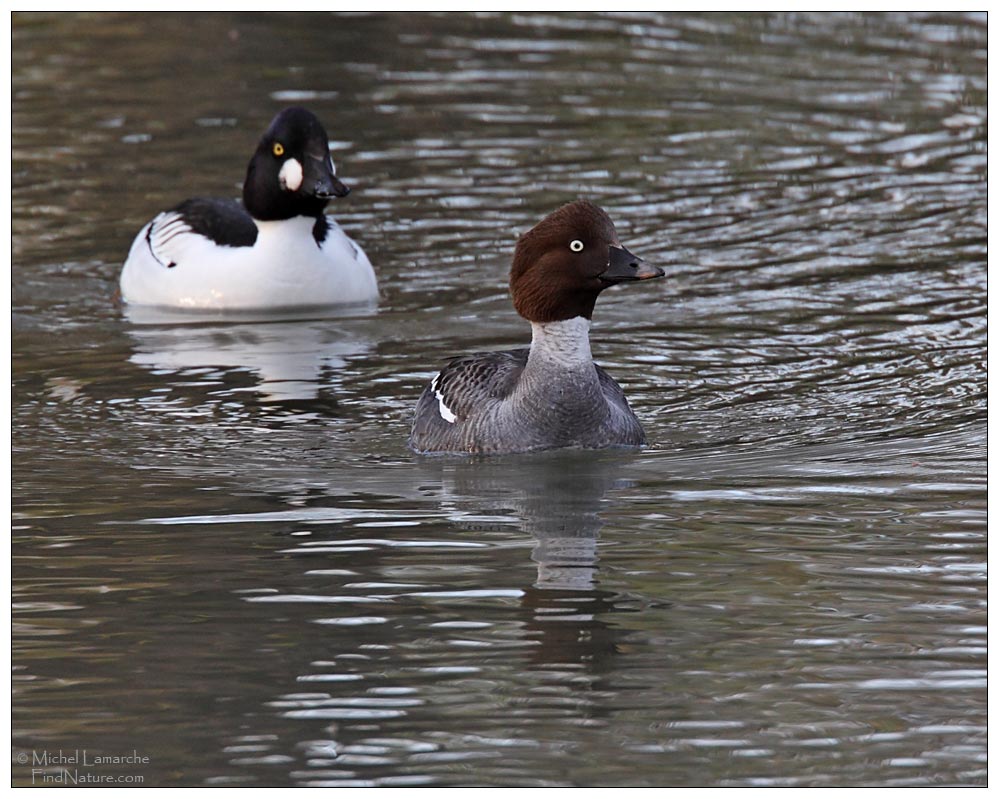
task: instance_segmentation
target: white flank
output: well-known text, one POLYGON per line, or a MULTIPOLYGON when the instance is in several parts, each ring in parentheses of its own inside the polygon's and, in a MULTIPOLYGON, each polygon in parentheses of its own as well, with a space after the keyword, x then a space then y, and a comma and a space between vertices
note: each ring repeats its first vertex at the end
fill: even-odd
POLYGON ((378 297, 377 281, 367 256, 328 216, 329 230, 320 248, 313 237, 314 218, 301 216, 286 220, 256 221, 258 235, 254 247, 230 247, 218 245, 208 238, 193 233, 175 216, 167 215, 156 223, 151 242, 147 241, 148 225, 136 236, 122 272, 120 284, 123 299, 130 304, 203 309, 244 309, 310 307, 374 302, 378 297), (175 262, 176 268, 165 268, 175 262))
POLYGON ((279 173, 279 180, 283 189, 290 191, 297 191, 302 184, 303 178, 303 169, 301 164, 295 158, 289 158, 283 165, 279 173))
POLYGON ((457 421, 457 416, 446 406, 443 394, 438 388, 437 382, 440 377, 439 371, 433 379, 431 383, 431 388, 439 402, 439 412, 442 418, 447 422, 453 424, 457 421))

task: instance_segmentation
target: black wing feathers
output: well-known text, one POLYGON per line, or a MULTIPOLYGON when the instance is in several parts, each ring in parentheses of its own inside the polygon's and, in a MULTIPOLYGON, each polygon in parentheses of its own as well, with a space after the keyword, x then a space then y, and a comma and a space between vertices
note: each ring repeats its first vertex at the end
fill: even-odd
POLYGON ((239 247, 249 247, 254 245, 258 234, 257 227, 252 218, 239 203, 231 200, 208 198, 196 198, 183 201, 171 211, 180 217, 191 231, 205 237, 222 246, 239 247))

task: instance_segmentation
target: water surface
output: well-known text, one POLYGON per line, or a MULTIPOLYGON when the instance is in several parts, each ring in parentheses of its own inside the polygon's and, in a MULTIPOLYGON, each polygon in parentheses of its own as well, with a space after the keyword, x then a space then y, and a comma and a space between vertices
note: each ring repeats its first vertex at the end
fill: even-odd
POLYGON ((967 15, 198 15, 16 15, 13 28, 13 732, 15 784, 33 783, 17 755, 59 750, 149 757, 142 767, 90 768, 94 774, 141 774, 145 785, 907 785, 986 784, 986 19, 967 15), (557 205, 581 195, 606 206, 629 248, 668 269, 667 280, 605 292, 593 321, 594 357, 621 381, 651 441, 643 452, 557 453, 478 460, 416 458, 404 447, 413 406, 427 379, 453 353, 522 345, 530 334, 505 293, 514 238, 557 205), (327 123, 341 176, 355 191, 331 208, 376 264, 383 295, 378 307, 290 317, 179 318, 125 312, 111 302, 121 262, 135 233, 154 213, 196 193, 236 196, 257 137, 278 109, 305 103, 327 123))

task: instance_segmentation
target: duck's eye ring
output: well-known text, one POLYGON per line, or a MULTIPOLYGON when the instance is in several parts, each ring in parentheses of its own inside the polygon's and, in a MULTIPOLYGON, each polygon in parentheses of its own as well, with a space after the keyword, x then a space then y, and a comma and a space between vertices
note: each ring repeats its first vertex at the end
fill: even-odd
POLYGON ((272 151, 275 157, 279 157, 283 155, 285 151, 283 145, 279 142, 275 142, 272 147, 272 151))
POLYGON ((582 241, 577 239, 570 242, 570 250, 577 253, 582 251, 584 249, 584 245, 582 241))

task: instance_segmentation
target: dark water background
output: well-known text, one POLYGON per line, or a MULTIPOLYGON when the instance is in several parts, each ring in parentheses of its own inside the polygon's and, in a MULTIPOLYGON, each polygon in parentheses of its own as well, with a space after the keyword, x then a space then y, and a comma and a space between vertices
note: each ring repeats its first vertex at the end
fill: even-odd
POLYGON ((453 14, 439 15, 15 15, 13 23, 13 743, 15 784, 33 783, 23 756, 87 749, 90 758, 138 752, 149 764, 90 768, 94 775, 142 775, 145 785, 984 785, 986 780, 986 22, 983 15, 453 14), (404 448, 412 407, 426 379, 453 353, 524 344, 530 332, 509 306, 505 283, 514 237, 553 208, 580 195, 605 205, 630 249, 669 269, 666 281, 605 293, 593 321, 594 356, 622 382, 651 440, 640 453, 559 453, 478 461, 415 458, 404 448), (110 301, 131 236, 156 212, 197 193, 236 196, 257 137, 279 108, 305 103, 327 123, 342 178, 356 190, 331 210, 372 257, 383 293, 378 310, 298 319, 153 319, 127 316, 110 301))

